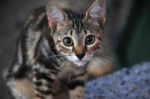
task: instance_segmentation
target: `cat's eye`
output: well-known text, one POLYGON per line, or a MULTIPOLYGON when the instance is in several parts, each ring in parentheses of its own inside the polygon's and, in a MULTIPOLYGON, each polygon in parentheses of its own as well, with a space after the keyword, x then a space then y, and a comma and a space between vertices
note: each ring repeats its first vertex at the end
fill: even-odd
POLYGON ((64 37, 63 41, 64 45, 69 47, 72 46, 73 46, 73 41, 71 37, 64 37))
POLYGON ((85 43, 88 45, 90 45, 94 43, 95 41, 95 36, 93 35, 88 35, 85 39, 85 43))

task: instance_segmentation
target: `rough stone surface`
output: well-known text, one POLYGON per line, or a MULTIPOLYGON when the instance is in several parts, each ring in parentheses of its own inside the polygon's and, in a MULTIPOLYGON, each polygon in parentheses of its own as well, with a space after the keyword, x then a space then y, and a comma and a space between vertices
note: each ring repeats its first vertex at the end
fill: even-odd
POLYGON ((146 64, 136 65, 131 68, 126 68, 111 75, 104 77, 98 79, 87 83, 86 92, 86 99, 150 99, 150 63, 144 63, 146 64))

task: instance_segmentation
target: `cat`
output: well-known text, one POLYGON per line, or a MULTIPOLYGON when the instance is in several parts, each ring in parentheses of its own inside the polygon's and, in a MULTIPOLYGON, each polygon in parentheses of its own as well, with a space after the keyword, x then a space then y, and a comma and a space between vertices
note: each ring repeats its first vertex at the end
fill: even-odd
POLYGON ((17 46, 16 55, 13 64, 9 70, 7 78, 8 79, 7 84, 10 89, 10 93, 12 94, 15 99, 84 99, 84 86, 86 81, 105 75, 113 71, 114 67, 114 59, 110 51, 107 47, 104 39, 103 32, 105 24, 106 18, 106 0, 96 0, 93 4, 87 11, 85 14, 79 14, 68 9, 64 9, 50 2, 44 7, 39 8, 35 10, 26 23, 23 30, 18 39, 17 46), (60 97, 66 94, 67 98, 60 97))

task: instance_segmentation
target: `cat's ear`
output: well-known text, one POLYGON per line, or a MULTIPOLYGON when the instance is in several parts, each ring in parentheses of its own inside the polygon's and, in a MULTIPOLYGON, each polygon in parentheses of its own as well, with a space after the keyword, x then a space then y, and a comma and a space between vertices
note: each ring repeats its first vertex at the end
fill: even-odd
POLYGON ((105 23, 106 17, 106 0, 96 0, 91 7, 90 7, 86 13, 85 17, 85 21, 88 22, 93 23, 91 24, 95 23, 93 24, 101 27, 102 28, 103 28, 105 23))
POLYGON ((48 3, 46 7, 46 10, 48 19, 48 23, 52 31, 55 32, 55 31, 60 29, 65 23, 65 15, 63 11, 55 5, 51 3, 48 3))

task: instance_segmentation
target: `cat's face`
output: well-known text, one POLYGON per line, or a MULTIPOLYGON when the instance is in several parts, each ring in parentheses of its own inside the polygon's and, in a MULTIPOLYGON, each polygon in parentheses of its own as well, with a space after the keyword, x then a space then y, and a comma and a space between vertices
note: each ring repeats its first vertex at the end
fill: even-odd
POLYGON ((97 0, 92 6, 86 13, 84 16, 84 17, 72 12, 66 13, 61 10, 56 8, 55 5, 53 8, 52 5, 48 5, 47 9, 47 13, 49 22, 49 26, 50 26, 53 32, 53 37, 55 44, 56 48, 60 53, 63 57, 61 58, 66 58, 70 61, 79 66, 83 66, 89 62, 92 58, 95 52, 100 48, 100 44, 102 40, 102 34, 101 27, 103 27, 105 19, 105 8, 104 4, 105 4, 103 0, 99 1, 97 0))
POLYGON ((93 55, 100 47, 101 40, 102 36, 101 34, 102 34, 100 30, 96 30, 89 28, 88 30, 87 26, 85 29, 84 27, 80 30, 79 34, 76 30, 77 29, 72 28, 67 30, 68 31, 61 31, 61 33, 54 34, 54 39, 56 47, 56 48, 61 54, 62 55, 70 61, 79 66, 83 66, 84 65, 90 61, 92 59, 93 55))

